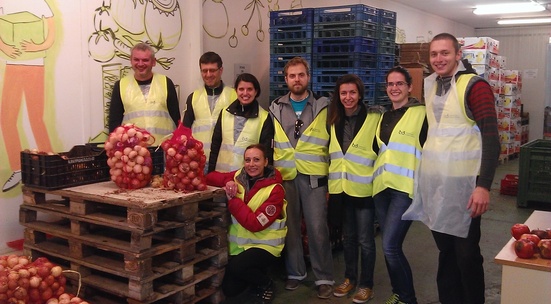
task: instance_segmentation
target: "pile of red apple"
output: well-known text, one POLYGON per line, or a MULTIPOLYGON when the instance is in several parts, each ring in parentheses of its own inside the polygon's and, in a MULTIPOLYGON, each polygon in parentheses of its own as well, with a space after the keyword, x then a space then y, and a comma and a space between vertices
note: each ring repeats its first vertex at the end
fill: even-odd
POLYGON ((53 264, 47 258, 41 257, 32 262, 26 256, 10 255, 0 257, 0 304, 27 304, 78 303, 85 304, 89 303, 77 298, 81 301, 76 303, 75 297, 65 293, 66 279, 63 275, 61 267, 53 264), (68 298, 68 301, 60 301, 61 298, 68 298), (57 299, 57 302, 53 302, 52 299, 57 299))
POLYGON ((111 180, 119 187, 125 189, 136 189, 145 187, 150 184, 153 165, 151 155, 147 148, 153 139, 146 130, 139 128, 132 124, 126 124, 116 128, 109 136, 108 140, 104 143, 108 158, 107 162, 110 169, 111 180))
POLYGON ((190 135, 180 134, 176 130, 171 138, 166 140, 160 145, 165 153, 165 171, 163 177, 163 184, 164 188, 172 189, 182 191, 188 193, 196 190, 203 191, 207 189, 204 173, 206 158, 203 148, 203 143, 195 139, 190 135))
POLYGON ((524 224, 516 223, 511 228, 511 235, 515 238, 515 242, 513 244, 515 252, 518 257, 527 259, 532 258, 535 254, 539 254, 541 258, 551 259, 551 228, 545 230, 539 229, 530 230, 528 226, 524 224))

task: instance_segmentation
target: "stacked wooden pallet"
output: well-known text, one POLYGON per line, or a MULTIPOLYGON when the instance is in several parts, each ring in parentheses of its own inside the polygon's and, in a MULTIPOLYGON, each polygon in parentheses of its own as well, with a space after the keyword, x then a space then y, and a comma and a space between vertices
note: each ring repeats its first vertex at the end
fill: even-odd
POLYGON ((111 181, 58 190, 47 190, 29 187, 22 188, 24 201, 20 208, 20 223, 25 226, 25 236, 24 251, 34 259, 43 255, 64 267, 80 273, 81 279, 68 273, 69 281, 74 286, 82 283, 81 293, 86 299, 102 296, 101 303, 121 303, 125 302, 137 304, 154 303, 193 303, 203 300, 213 303, 220 303, 224 299, 219 289, 228 257, 226 236, 229 219, 226 209, 213 202, 213 198, 225 195, 221 189, 212 187, 207 190, 188 194, 152 188, 133 190, 120 190, 111 181))

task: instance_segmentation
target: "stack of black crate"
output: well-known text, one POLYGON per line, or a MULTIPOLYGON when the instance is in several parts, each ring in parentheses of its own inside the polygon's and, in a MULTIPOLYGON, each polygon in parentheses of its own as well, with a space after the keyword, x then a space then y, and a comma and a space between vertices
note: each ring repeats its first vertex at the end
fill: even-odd
POLYGON ((324 96, 331 97, 338 77, 347 74, 357 74, 365 84, 365 92, 364 101, 368 104, 378 104, 383 105, 388 103, 384 84, 386 71, 395 65, 396 12, 376 8, 361 4, 353 5, 272 12, 270 33, 271 43, 270 79, 271 97, 276 97, 285 94, 287 90, 283 77, 283 67, 285 63, 280 61, 297 56, 304 56, 311 64, 311 78, 312 90, 316 93, 324 96), (299 19, 305 23, 298 24, 299 19), (310 30, 314 32, 310 34, 306 32, 310 30))

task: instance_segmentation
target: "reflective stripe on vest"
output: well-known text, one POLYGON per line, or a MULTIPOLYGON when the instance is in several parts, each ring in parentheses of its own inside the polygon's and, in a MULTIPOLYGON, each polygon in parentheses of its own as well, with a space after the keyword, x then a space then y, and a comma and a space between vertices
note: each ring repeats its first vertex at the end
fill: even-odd
MULTIPOLYGON (((269 252, 276 257, 280 256, 285 243, 285 237, 287 233, 286 220, 286 209, 287 203, 284 199, 284 205, 281 214, 280 219, 276 219, 272 224, 261 231, 256 232, 252 232, 246 229, 239 224, 236 219, 232 216, 232 223, 229 229, 229 251, 230 255, 236 255, 250 248, 261 248, 269 252)), ((273 189, 277 184, 273 184, 259 190, 251 199, 247 205, 254 213, 269 197, 273 189)), ((238 197, 242 199, 245 191, 243 186, 238 183, 238 197)), ((241 170, 238 170, 234 178, 239 174, 241 170)))
POLYGON ((236 129, 234 128, 235 116, 227 111, 222 111, 222 141, 216 164, 216 171, 225 172, 230 172, 241 168, 243 165, 244 152, 247 146, 259 143, 262 128, 268 116, 268 112, 259 106, 258 117, 246 119, 243 129, 234 143, 236 129))
POLYGON ((409 108, 396 125, 389 139, 388 146, 383 142, 378 135, 380 133, 382 118, 378 125, 376 138, 380 149, 375 165, 373 188, 373 196, 388 188, 408 193, 410 198, 413 198, 414 180, 414 174, 420 160, 422 148, 419 143, 419 137, 426 114, 425 106, 415 106, 409 108))
POLYGON ((223 90, 217 100, 212 113, 211 112, 208 100, 208 96, 205 88, 201 88, 194 91, 192 97, 192 105, 195 117, 195 119, 192 125, 192 134, 194 138, 202 142, 204 151, 207 158, 207 163, 210 155, 211 145, 214 128, 221 111, 230 105, 234 101, 238 98, 234 89, 230 87, 224 86, 223 90))
POLYGON ((295 149, 295 162, 297 171, 306 175, 328 175, 329 159, 328 150, 329 134, 326 127, 327 119, 327 108, 323 108, 312 122, 305 130, 298 140, 295 149))
POLYGON ((122 124, 132 123, 139 127, 146 129, 155 139, 154 144, 160 144, 165 136, 172 133, 176 127, 167 109, 167 81, 166 76, 154 73, 147 97, 145 97, 139 85, 132 74, 120 79, 120 96, 125 110, 122 124))
POLYGON ((274 167, 278 169, 282 175, 283 180, 292 180, 296 177, 297 173, 295 162, 295 152, 283 128, 277 119, 274 119, 274 167))
POLYGON ((330 194, 338 194, 343 192, 351 196, 358 197, 368 197, 372 196, 373 189, 372 185, 373 179, 373 168, 377 154, 373 151, 372 144, 380 117, 379 113, 369 113, 364 121, 362 126, 352 141, 345 155, 343 154, 342 149, 337 139, 334 125, 331 126, 331 140, 329 144, 330 159, 328 187, 330 194))

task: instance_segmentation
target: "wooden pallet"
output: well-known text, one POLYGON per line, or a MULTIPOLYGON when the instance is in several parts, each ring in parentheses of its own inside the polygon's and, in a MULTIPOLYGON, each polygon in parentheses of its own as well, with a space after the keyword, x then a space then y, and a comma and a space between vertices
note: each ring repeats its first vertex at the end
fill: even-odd
POLYGON ((34 259, 41 256, 47 257, 63 267, 80 272, 84 289, 96 289, 116 298, 121 298, 130 303, 190 303, 211 297, 217 302, 224 267, 228 262, 227 241, 227 228, 229 221, 228 211, 213 200, 224 194, 221 189, 212 187, 205 191, 186 194, 167 190, 149 188, 134 190, 119 190, 113 183, 107 182, 52 191, 23 187, 24 201, 20 208, 20 222, 25 228, 24 252, 34 259))

